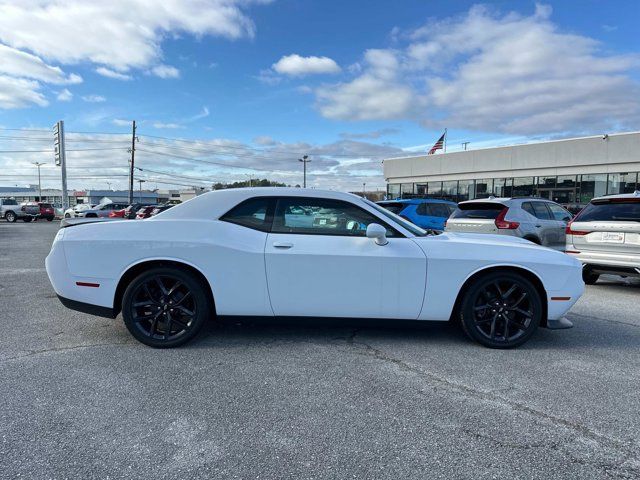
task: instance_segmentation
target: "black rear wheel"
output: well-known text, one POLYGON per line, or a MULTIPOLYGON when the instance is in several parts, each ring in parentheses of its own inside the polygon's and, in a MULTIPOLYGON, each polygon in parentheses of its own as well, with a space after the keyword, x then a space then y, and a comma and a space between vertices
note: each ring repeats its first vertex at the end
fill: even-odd
POLYGON ((199 280, 189 273, 175 267, 157 267, 137 276, 126 289, 122 305, 123 319, 128 330, 137 340, 151 347, 160 348, 176 347, 189 341, 196 335, 210 314, 210 307, 204 287, 199 280))
POLYGON ((6 212, 5 217, 6 221, 12 223, 16 222, 17 218, 17 216, 14 212, 10 211, 8 212, 6 212))
POLYGON ((460 322, 464 331, 469 337, 485 346, 492 348, 512 348, 523 344, 531 337, 541 322, 543 309, 540 295, 532 283, 525 277, 516 273, 506 272, 495 272, 480 277, 473 283, 463 297, 460 310, 460 322))
POLYGON ((594 285, 598 280, 601 274, 595 273, 588 267, 584 267, 582 273, 582 277, 585 284, 590 285, 594 285))

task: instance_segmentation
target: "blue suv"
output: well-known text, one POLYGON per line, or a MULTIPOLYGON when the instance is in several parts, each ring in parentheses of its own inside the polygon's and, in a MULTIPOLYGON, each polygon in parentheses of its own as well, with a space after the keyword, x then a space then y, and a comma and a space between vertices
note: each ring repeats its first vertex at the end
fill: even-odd
POLYGON ((439 231, 443 231, 445 222, 457 207, 456 203, 450 201, 437 199, 398 199, 400 200, 381 201, 376 203, 392 212, 410 221, 421 228, 439 231))

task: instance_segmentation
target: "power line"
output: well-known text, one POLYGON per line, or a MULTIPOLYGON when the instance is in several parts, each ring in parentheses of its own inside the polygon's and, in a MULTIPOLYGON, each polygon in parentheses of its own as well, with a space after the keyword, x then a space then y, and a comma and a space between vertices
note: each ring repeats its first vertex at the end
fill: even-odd
MULTIPOLYGON (((90 151, 115 150, 125 150, 127 147, 107 147, 103 148, 93 148, 67 149, 66 152, 90 151)), ((48 149, 46 150, 0 150, 0 153, 54 153, 54 149, 48 149)))

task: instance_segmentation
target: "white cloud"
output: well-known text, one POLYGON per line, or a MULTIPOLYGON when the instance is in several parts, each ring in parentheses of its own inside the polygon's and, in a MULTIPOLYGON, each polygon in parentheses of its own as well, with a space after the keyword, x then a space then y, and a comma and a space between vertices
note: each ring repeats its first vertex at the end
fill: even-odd
POLYGON ((67 102, 72 100, 73 96, 73 95, 67 88, 64 89, 58 93, 57 97, 56 97, 58 101, 67 102))
POLYGON ((315 56, 303 57, 297 54, 291 54, 293 55, 283 56, 279 61, 272 65, 273 70, 280 74, 292 76, 303 76, 313 74, 328 74, 339 73, 341 70, 337 63, 332 59, 324 56, 320 57, 315 56))
POLYGON ((0 74, 16 77, 27 78, 53 84, 76 84, 82 82, 82 78, 75 74, 67 75, 58 67, 48 65, 40 58, 34 55, 0 44, 0 74))
POLYGON ((473 7, 464 17, 432 21, 418 29, 396 37, 406 42, 401 48, 365 51, 363 72, 350 81, 321 87, 316 90, 319 110, 325 117, 346 120, 409 119, 431 127, 452 127, 517 134, 560 132, 581 132, 628 128, 640 122, 640 86, 630 73, 640 65, 640 55, 616 55, 604 50, 599 42, 589 37, 563 32, 550 20, 551 7, 538 4, 533 15, 525 16, 513 12, 501 15, 479 6, 473 7))
POLYGON ((40 92, 40 85, 37 81, 12 77, 4 75, 0 75, 0 108, 9 109, 20 108, 34 104, 40 106, 44 106, 48 105, 48 101, 40 92))
POLYGON ((154 64, 162 57, 161 42, 167 35, 184 33, 199 36, 211 35, 234 39, 254 36, 255 26, 243 11, 252 0, 188 0, 159 3, 146 0, 112 0, 108 2, 83 0, 65 0, 64 5, 46 0, 32 0, 28 2, 16 2, 12 0, 0 0, 0 16, 2 20, 1 41, 16 48, 23 49, 64 64, 70 64, 86 61, 106 66, 118 71, 125 71, 130 68, 144 68, 154 64))
POLYGON ((172 66, 162 64, 155 66, 151 69, 151 73, 154 75, 164 79, 171 78, 179 78, 181 72, 176 68, 172 66))
POLYGON ((204 106, 203 107, 201 111, 201 112, 189 118, 187 121, 191 121, 189 122, 200 120, 200 119, 208 117, 210 114, 208 107, 204 106))
POLYGON ((99 67, 95 69, 96 73, 105 77, 111 78, 113 79, 125 81, 132 80, 133 76, 123 73, 104 67, 99 67))
POLYGON ((105 97, 100 95, 90 94, 92 95, 81 96, 82 100, 89 103, 102 103, 106 101, 105 97))
POLYGON ((171 123, 155 122, 154 124, 153 122, 153 127, 157 129, 181 129, 186 128, 182 125, 177 123, 171 123))
POLYGON ((130 120, 122 119, 114 118, 116 119, 112 119, 112 123, 117 126, 130 126, 132 125, 132 121, 130 120))

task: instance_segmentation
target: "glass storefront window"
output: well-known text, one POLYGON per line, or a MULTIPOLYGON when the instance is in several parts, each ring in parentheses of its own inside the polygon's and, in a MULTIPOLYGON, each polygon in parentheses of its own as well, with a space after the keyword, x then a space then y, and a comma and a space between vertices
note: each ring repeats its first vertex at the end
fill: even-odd
POLYGON ((474 180, 460 180, 458 187, 458 197, 457 201, 459 202, 475 198, 474 180))
POLYGON ((416 184, 415 188, 416 190, 416 194, 420 195, 424 195, 423 196, 427 194, 427 184, 423 184, 425 183, 421 184, 416 184))
POLYGON ((493 191, 496 196, 501 197, 512 197, 512 178, 500 178, 498 179, 494 179, 494 184, 493 191))
POLYGON ((535 187, 535 177, 519 177, 513 179, 513 185, 512 196, 517 197, 528 197, 534 195, 535 187))
POLYGON ((557 177, 555 176, 549 176, 545 177, 538 177, 538 188, 555 188, 556 184, 556 181, 557 177))
POLYGON ((486 198, 494 194, 493 187, 493 179, 477 179, 476 182, 476 189, 474 198, 486 198))
POLYGON ((388 198, 391 199, 395 199, 399 197, 400 195, 400 184, 388 184, 388 198))
POLYGON ((404 183, 402 184, 401 185, 401 195, 403 196, 408 195, 412 195, 414 192, 414 184, 412 183, 404 183))
POLYGON ((558 176, 557 179, 557 188, 575 188, 576 186, 576 176, 574 175, 569 175, 565 176, 558 176))
POLYGON ((608 185, 607 194, 610 195, 614 194, 631 193, 635 192, 637 181, 637 173, 631 173, 609 174, 608 179, 608 185))
POLYGON ((442 182, 437 181, 439 182, 428 182, 428 195, 431 197, 442 197, 443 195, 442 186, 442 182))
POLYGON ((593 198, 606 195, 607 187, 607 174, 594 174, 590 175, 581 175, 580 192, 580 203, 586 204, 593 198))
POLYGON ((443 197, 450 200, 456 201, 458 194, 458 181, 444 181, 442 188, 443 193, 443 197))

